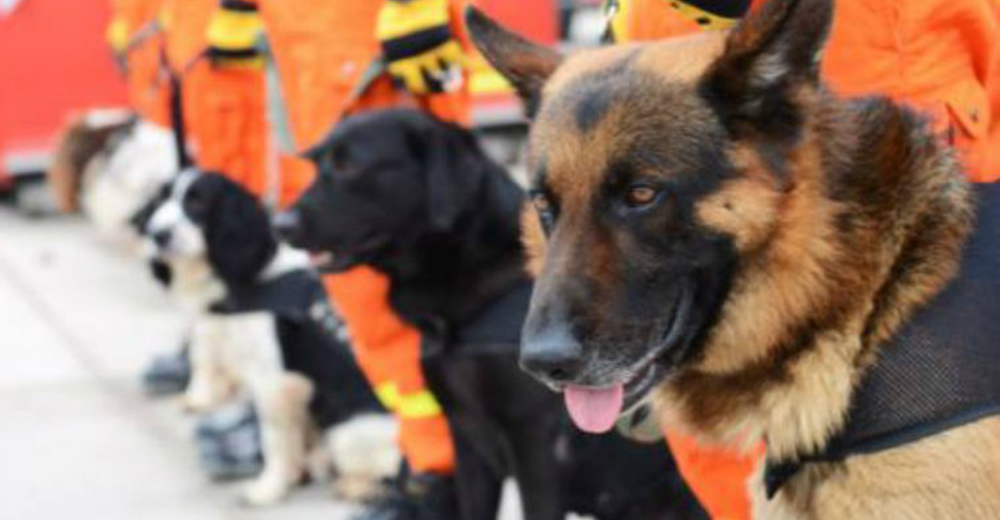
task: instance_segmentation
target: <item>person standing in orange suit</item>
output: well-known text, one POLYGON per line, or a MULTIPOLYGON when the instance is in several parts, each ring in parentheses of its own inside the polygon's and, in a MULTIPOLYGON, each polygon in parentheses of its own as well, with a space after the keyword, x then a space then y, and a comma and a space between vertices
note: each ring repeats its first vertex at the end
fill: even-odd
MULTIPOLYGON (((464 83, 456 73, 464 51, 459 2, 443 0, 376 1, 328 0, 260 0, 260 9, 277 73, 292 147, 281 161, 282 201, 292 201, 310 184, 315 174, 312 164, 291 156, 319 142, 346 113, 405 104, 425 109, 439 118, 467 124, 470 114, 470 99, 464 83), (366 75, 378 58, 385 72, 369 79, 366 75), (365 84, 364 92, 354 92, 359 84, 365 84)), ((428 389, 422 371, 419 331, 403 322, 388 305, 388 278, 370 268, 362 267, 324 278, 333 302, 347 323, 357 360, 380 400, 400 420, 400 445, 411 474, 395 497, 361 513, 361 518, 452 518, 455 514, 454 481, 455 453, 448 422, 434 395, 428 389)))
POLYGON ((167 29, 167 57, 172 69, 181 77, 184 122, 194 164, 203 170, 221 172, 259 197, 266 195, 268 183, 269 132, 265 116, 265 97, 262 61, 255 48, 261 29, 259 17, 254 10, 230 9, 235 2, 212 0, 165 0, 164 18, 167 29))
MULTIPOLYGON (((822 74, 833 91, 843 96, 881 94, 910 105, 928 115, 941 138, 957 146, 971 181, 985 182, 1000 181, 1000 3, 992 0, 839 0, 833 28, 825 53, 822 74)), ((668 428, 665 434, 683 476, 714 520, 750 520, 750 505, 746 482, 764 455, 764 446, 757 446, 747 454, 724 447, 705 446, 668 428)), ((754 9, 768 0, 622 0, 619 15, 613 20, 612 31, 617 41, 639 41, 660 39, 699 31, 725 29, 737 23, 747 9, 754 9)))
POLYGON ((130 104, 143 118, 168 128, 183 120, 182 132, 187 138, 186 147, 200 168, 223 173, 258 195, 263 194, 266 183, 267 126, 264 115, 264 87, 261 60, 254 57, 259 21, 254 22, 255 14, 233 23, 224 1, 221 7, 218 0, 112 0, 113 16, 107 32, 108 40, 126 71, 130 104), (169 97, 173 87, 178 89, 183 104, 179 107, 181 114, 171 114, 169 97))
MULTIPOLYGON (((843 96, 885 95, 907 104, 928 115, 937 131, 960 151, 970 180, 982 182, 1000 180, 1000 3, 995 0, 839 0, 836 6, 835 19, 823 59, 823 78, 836 94, 843 96)), ((615 32, 620 41, 654 40, 704 29, 725 28, 734 24, 747 7, 754 9, 768 0, 624 0, 621 14, 614 22, 615 32)))
POLYGON ((170 127, 169 102, 169 83, 164 76, 163 36, 157 25, 163 0, 111 0, 112 16, 105 36, 126 79, 129 105, 145 120, 163 127, 170 127))

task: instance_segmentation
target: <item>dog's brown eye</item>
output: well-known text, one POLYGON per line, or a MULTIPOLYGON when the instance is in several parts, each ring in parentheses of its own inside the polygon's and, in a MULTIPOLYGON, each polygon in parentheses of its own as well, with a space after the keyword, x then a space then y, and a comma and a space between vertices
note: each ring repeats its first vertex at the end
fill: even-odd
POLYGON ((536 193, 532 195, 532 201, 537 211, 543 213, 552 211, 552 205, 550 200, 545 194, 541 193, 536 193))
POLYGON ((554 225, 556 216, 556 206, 548 196, 543 191, 533 191, 530 195, 531 201, 535 208, 544 231, 547 236, 550 233, 554 225))
POLYGON ((634 208, 646 206, 655 201, 658 193, 657 190, 649 186, 643 185, 637 185, 629 188, 628 192, 626 194, 626 202, 629 206, 634 208))

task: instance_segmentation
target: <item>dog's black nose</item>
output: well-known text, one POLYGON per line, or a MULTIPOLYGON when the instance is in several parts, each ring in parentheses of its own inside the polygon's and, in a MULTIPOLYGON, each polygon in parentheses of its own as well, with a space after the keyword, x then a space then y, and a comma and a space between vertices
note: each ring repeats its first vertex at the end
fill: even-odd
POLYGON ((165 247, 170 243, 171 233, 167 230, 160 230, 152 233, 151 236, 152 239, 157 246, 161 248, 165 247))
POLYGON ((556 384, 574 382, 585 366, 585 359, 582 346, 578 340, 574 338, 568 327, 557 324, 551 324, 540 328, 532 327, 529 319, 523 335, 520 357, 520 364, 523 370, 544 382, 556 384))
POLYGON ((294 210, 288 210, 279 213, 272 218, 272 225, 276 233, 284 240, 291 242, 297 239, 300 234, 301 228, 301 219, 299 213, 294 210))

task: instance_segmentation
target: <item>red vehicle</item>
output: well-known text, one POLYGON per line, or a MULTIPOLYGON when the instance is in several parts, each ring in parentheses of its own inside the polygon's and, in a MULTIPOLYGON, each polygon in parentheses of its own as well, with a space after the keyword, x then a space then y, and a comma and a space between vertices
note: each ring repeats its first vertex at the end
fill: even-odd
POLYGON ((125 88, 105 42, 104 33, 109 16, 108 0, 0 0, 0 130, 0 190, 16 190, 18 202, 30 207, 44 191, 41 180, 49 163, 56 134, 72 112, 98 106, 123 105, 126 100, 125 88))
MULTIPOLYGON (((104 35, 110 15, 110 6, 108 0, 0 0, 0 192, 14 192, 20 204, 31 210, 45 194, 44 173, 49 165, 56 135, 71 113, 81 110, 105 106, 122 106, 126 104, 125 84, 116 68, 104 35)), ((521 125, 520 109, 509 88, 484 62, 475 67, 472 88, 476 97, 475 118, 479 127, 502 129, 521 125)), ((477 0, 479 4, 517 29, 547 43, 555 43, 558 38, 557 1, 538 2, 531 0, 477 0)))

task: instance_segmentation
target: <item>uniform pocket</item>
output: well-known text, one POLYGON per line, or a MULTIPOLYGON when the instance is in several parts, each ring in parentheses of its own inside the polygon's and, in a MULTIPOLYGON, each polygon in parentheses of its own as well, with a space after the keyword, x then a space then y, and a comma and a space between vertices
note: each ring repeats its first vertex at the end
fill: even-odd
POLYGON ((945 104, 949 121, 949 141, 963 151, 973 148, 985 138, 991 116, 989 101, 985 88, 972 78, 953 85, 945 94, 945 104))

